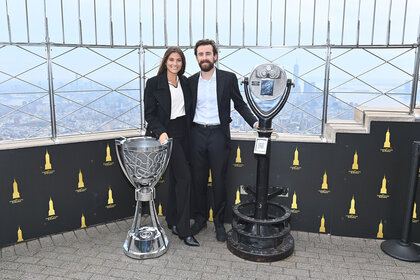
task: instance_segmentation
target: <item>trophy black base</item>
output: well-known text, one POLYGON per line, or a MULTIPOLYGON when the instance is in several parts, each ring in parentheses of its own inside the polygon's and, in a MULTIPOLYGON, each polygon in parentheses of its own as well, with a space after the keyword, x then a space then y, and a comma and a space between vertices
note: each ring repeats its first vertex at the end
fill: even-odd
POLYGON ((255 202, 243 202, 233 207, 234 219, 232 223, 232 229, 228 232, 227 247, 233 254, 244 259, 257 262, 271 262, 281 260, 291 255, 294 250, 294 239, 290 234, 290 211, 287 207, 270 202, 268 202, 268 216, 264 219, 259 219, 254 217, 255 202))
POLYGON ((420 247, 415 244, 411 242, 409 242, 405 243, 400 240, 388 240, 381 243, 381 247, 382 251, 392 257, 403 261, 416 262, 420 262, 420 247))
POLYGON ((294 241, 293 237, 289 234, 286 235, 278 246, 271 248, 258 248, 244 242, 240 242, 232 230, 227 233, 227 249, 235 255, 243 259, 258 262, 271 262, 278 261, 284 259, 288 257, 293 253, 294 249, 294 241))

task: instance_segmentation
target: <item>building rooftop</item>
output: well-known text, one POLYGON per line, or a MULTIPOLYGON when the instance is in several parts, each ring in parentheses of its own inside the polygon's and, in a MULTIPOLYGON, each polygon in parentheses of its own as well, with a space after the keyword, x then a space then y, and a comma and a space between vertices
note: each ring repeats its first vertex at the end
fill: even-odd
MULTIPOLYGON (((2 248, 0 262, 0 279, 7 279, 127 279, 296 279, 420 279, 420 266, 416 263, 403 262, 392 258, 383 253, 380 248, 381 240, 341 237, 296 231, 291 231, 295 241, 295 250, 292 256, 280 261, 269 263, 258 263, 244 260, 234 255, 226 248, 226 244, 216 241, 213 223, 208 223, 208 227, 196 236, 200 243, 201 247, 188 247, 165 227, 171 245, 165 255, 155 259, 135 260, 124 255, 122 246, 132 219, 127 219, 41 238, 2 248)), ((231 225, 226 224, 227 229, 231 225)))

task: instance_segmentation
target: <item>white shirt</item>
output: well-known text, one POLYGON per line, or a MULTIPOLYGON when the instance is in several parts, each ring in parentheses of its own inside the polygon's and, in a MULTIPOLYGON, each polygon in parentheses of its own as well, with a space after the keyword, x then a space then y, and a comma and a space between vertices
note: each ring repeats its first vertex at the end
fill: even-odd
POLYGON ((193 121, 196 123, 203 124, 216 125, 220 124, 219 112, 218 111, 217 94, 216 69, 212 76, 208 81, 202 78, 201 73, 199 77, 197 91, 197 101, 194 119, 193 121))
POLYGON ((171 114, 170 118, 171 120, 185 115, 185 107, 183 91, 179 79, 179 77, 177 77, 177 82, 178 86, 176 88, 172 83, 168 82, 171 96, 171 114))

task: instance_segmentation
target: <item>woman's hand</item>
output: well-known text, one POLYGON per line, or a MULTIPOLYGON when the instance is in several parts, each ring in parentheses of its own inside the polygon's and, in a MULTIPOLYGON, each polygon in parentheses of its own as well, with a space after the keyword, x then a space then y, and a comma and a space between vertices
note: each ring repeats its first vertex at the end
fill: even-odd
POLYGON ((165 132, 163 133, 159 136, 159 140, 162 145, 168 138, 167 132, 166 134, 165 132))

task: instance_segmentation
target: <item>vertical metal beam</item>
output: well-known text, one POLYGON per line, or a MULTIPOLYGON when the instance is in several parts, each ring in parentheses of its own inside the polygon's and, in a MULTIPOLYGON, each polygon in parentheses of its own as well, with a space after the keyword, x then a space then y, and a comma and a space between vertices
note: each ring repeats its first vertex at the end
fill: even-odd
POLYGON ((82 46, 83 43, 82 30, 81 13, 80 0, 78 0, 78 15, 79 31, 79 42, 82 46))
POLYGON ((154 47, 155 43, 155 30, 154 26, 155 22, 154 18, 155 14, 154 7, 154 0, 152 0, 152 44, 154 47))
MULTIPOLYGON (((219 45, 219 31, 218 16, 218 0, 216 0, 216 44, 219 45)), ((219 66, 218 62, 219 60, 216 61, 216 65, 217 67, 219 66)))
POLYGON ((189 37, 190 45, 191 47, 193 43, 192 40, 192 0, 189 0, 189 37))
POLYGON ((123 4, 124 18, 124 31, 125 45, 127 45, 127 26, 126 28, 127 24, 126 11, 126 0, 123 0, 123 4))
POLYGON ((202 37, 204 40, 205 36, 205 17, 206 19, 205 14, 205 10, 206 2, 207 1, 203 0, 202 4, 203 6, 202 5, 203 9, 203 24, 202 22, 203 26, 202 37))
POLYGON ((28 18, 28 13, 27 0, 25 0, 25 9, 26 19, 26 23, 27 39, 28 44, 30 41, 29 23, 28 18))
POLYGON ((112 47, 114 43, 113 34, 113 30, 112 13, 112 0, 109 0, 109 16, 110 32, 110 44, 112 47))
POLYGON ((61 7, 60 5, 61 11, 60 9, 61 14, 62 36, 63 44, 65 44, 65 34, 64 19, 64 13, 63 8, 64 10, 63 4, 63 0, 60 0, 61 4, 60 2, 61 7))
POLYGON ((374 9, 372 21, 372 30, 371 41, 371 45, 373 45, 374 35, 375 24, 376 16, 376 9, 377 5, 376 0, 374 2, 374 9))
POLYGON ((179 14, 180 16, 179 9, 179 0, 177 0, 177 44, 179 47, 179 14))
POLYGON ((48 81, 48 90, 50 106, 51 129, 51 137, 53 141, 55 141, 57 137, 56 122, 55 106, 54 93, 53 77, 52 68, 51 47, 49 35, 48 23, 48 19, 46 13, 46 0, 44 0, 44 11, 45 25, 45 29, 46 53, 48 81))
POLYGON ((141 43, 139 51, 139 55, 140 79, 140 112, 141 110, 140 117, 140 128, 141 130, 145 130, 144 111, 144 101, 143 103, 144 98, 145 78, 145 51, 142 44, 141 43))
POLYGON ((256 15, 256 46, 258 46, 258 35, 259 31, 258 33, 259 21, 259 0, 257 0, 256 15))
POLYGON ((283 40, 283 45, 285 45, 286 31, 286 16, 287 4, 287 0, 283 0, 285 1, 284 4, 284 25, 283 40))
POLYGON ((97 15, 96 4, 96 0, 94 0, 94 15, 95 31, 95 42, 96 46, 98 44, 97 35, 97 15))
POLYGON ((270 0, 270 48, 272 45, 272 25, 273 27, 272 18, 272 14, 273 10, 272 8, 273 4, 273 0, 270 0))
POLYGON ((327 30, 327 40, 326 59, 325 64, 324 81, 323 102, 323 107, 321 125, 321 138, 322 136, 325 140, 325 130, 328 119, 328 108, 329 86, 330 64, 331 58, 331 54, 330 33, 330 22, 328 19, 327 30))
POLYGON ((416 50, 414 67, 412 88, 410 106, 410 114, 413 114, 416 107, 416 102, 418 87, 419 77, 420 57, 420 18, 419 20, 418 30, 417 41, 417 46, 416 50))
POLYGON ((7 21, 8 29, 9 43, 12 43, 11 28, 10 23, 10 19, 8 11, 8 2, 9 1, 5 0, 6 8, 7 21))
POLYGON ((341 45, 343 45, 344 32, 345 18, 346 2, 346 0, 344 0, 343 5, 343 11, 342 24, 341 45))
POLYGON ((315 25, 316 9, 316 0, 314 0, 313 20, 312 33, 312 45, 314 45, 314 41, 315 25))
POLYGON ((143 128, 144 126, 145 128, 144 119, 144 108, 142 100, 143 100, 144 84, 145 84, 144 75, 144 65, 145 65, 143 61, 144 59, 143 41, 142 34, 142 30, 141 3, 143 1, 139 1, 139 52, 138 50, 139 56, 139 97, 140 119, 140 132, 142 132, 143 128))
POLYGON ((301 34, 301 0, 299 0, 299 4, 298 13, 299 14, 298 19, 298 46, 300 46, 301 34))
POLYGON ((244 48, 245 44, 245 0, 242 1, 243 6, 242 23, 242 45, 244 48))
POLYGON ((387 29, 386 40, 386 44, 389 45, 390 40, 390 36, 391 20, 391 16, 392 4, 392 0, 390 0, 389 10, 388 21, 387 29))
POLYGON ((167 27, 167 0, 164 0, 164 44, 166 48, 168 46, 167 27))
POLYGON ((232 0, 230 0, 229 3, 230 3, 229 6, 230 4, 229 9, 230 14, 229 23, 229 46, 231 46, 232 25, 232 0))
POLYGON ((404 20, 402 31, 402 39, 401 44, 404 44, 405 31, 406 21, 407 12, 408 0, 406 0, 405 5, 404 20))
POLYGON ((357 32, 356 45, 359 46, 360 32, 360 16, 361 4, 361 0, 359 0, 358 11, 358 15, 357 28, 357 32))

